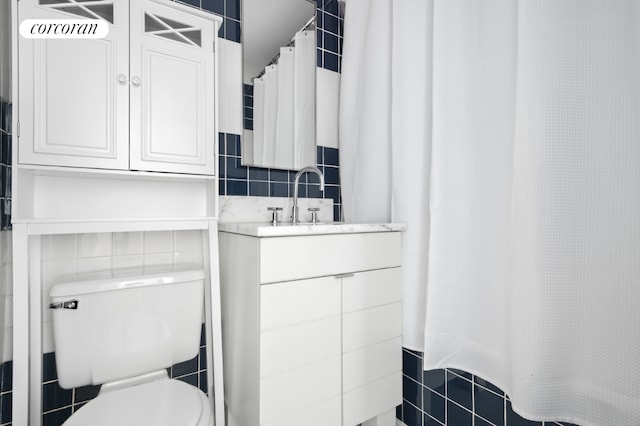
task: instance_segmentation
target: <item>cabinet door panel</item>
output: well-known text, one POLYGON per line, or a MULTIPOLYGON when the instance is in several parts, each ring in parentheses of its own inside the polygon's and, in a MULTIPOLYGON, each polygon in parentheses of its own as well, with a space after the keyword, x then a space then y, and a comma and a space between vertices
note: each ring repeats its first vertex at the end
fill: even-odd
POLYGON ((341 394, 341 357, 339 356, 325 361, 260 380, 260 424, 270 422, 316 405, 341 394))
POLYGON ((260 344, 260 377, 264 378, 327 359, 341 354, 341 320, 339 315, 320 320, 272 330, 261 333, 260 344))
POLYGON ((397 372, 371 383, 348 392, 343 395, 343 426, 355 426, 379 414, 394 408, 402 403, 402 372, 397 372))
POLYGON ((396 337, 401 335, 402 327, 401 306, 399 302, 379 307, 351 313, 343 315, 343 351, 344 353, 376 343, 396 337))
POLYGON ((135 170, 145 170, 183 173, 214 174, 215 125, 214 104, 214 25, 208 20, 161 5, 145 2, 131 2, 131 19, 132 23, 131 42, 131 168, 135 170))
POLYGON ((262 331, 313 321, 323 318, 340 315, 341 281, 333 277, 318 278, 265 285, 261 285, 261 303, 260 322, 262 331))
POLYGON ((369 346, 350 352, 344 354, 343 361, 343 393, 353 389, 382 378, 392 373, 402 371, 402 345, 401 338, 398 337, 393 339, 369 346))
POLYGON ((289 416, 270 422, 264 423, 263 426, 298 426, 302 425, 307 426, 337 426, 341 424, 341 397, 335 397, 312 407, 295 413, 289 416))
MULTIPOLYGON (((126 4, 111 2, 102 6, 113 8, 113 24, 109 24, 109 34, 103 39, 33 39, 19 38, 19 85, 20 95, 19 110, 20 132, 19 159, 20 163, 85 167, 128 169, 128 127, 129 117, 128 86, 118 82, 118 75, 128 76, 128 24, 126 4)), ((56 19, 78 17, 66 10, 92 9, 90 5, 82 5, 72 9, 64 7, 54 8, 50 1, 41 6, 38 0, 26 0, 18 3, 20 19, 37 18, 56 19)))
POLYGON ((346 313, 401 301, 402 296, 401 267, 394 268, 377 270, 358 273, 343 280, 343 291, 342 312, 346 313))

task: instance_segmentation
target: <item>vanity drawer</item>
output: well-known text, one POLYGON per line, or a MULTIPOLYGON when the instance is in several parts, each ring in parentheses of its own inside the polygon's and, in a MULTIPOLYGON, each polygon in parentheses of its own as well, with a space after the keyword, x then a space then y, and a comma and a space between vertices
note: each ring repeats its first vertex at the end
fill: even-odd
POLYGON ((260 256, 259 279, 261 284, 332 275, 400 266, 401 262, 401 232, 381 232, 377 233, 345 234, 260 238, 260 256))

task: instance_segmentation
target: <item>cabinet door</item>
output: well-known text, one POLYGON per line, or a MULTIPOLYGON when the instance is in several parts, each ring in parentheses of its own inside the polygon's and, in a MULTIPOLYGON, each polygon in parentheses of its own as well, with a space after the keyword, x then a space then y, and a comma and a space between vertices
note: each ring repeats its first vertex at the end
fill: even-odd
POLYGON ((342 334, 343 368, 342 382, 343 392, 343 426, 353 426, 393 408, 402 403, 402 364, 401 267, 362 272, 343 279, 342 288, 342 334))
POLYGON ((130 169, 182 173, 213 174, 215 138, 214 87, 215 83, 214 56, 215 25, 211 21, 165 6, 146 1, 131 1, 130 63, 131 79, 130 103, 131 107, 130 158, 130 169))
POLYGON ((27 39, 19 36, 19 100, 18 114, 20 125, 19 152, 19 163, 32 164, 122 169, 128 169, 128 125, 129 117, 128 85, 117 80, 119 76, 126 78, 128 74, 128 5, 121 1, 110 1, 56 2, 48 0, 23 0, 18 3, 19 20, 34 18, 57 19, 77 19, 89 17, 109 21, 109 33, 104 39, 27 39))
POLYGON ((319 278, 263 285, 260 290, 260 425, 316 424, 339 425, 341 413, 340 395, 341 391, 341 281, 333 277, 319 278), (312 414, 316 419, 316 423, 300 423, 300 418, 312 414))

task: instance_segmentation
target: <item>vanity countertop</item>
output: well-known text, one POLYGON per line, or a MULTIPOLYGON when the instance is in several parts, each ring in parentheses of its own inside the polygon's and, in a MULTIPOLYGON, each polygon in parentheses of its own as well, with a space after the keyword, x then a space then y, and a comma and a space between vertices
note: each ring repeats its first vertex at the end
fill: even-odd
POLYGON ((335 234, 366 233, 404 231, 407 225, 398 223, 349 223, 337 222, 312 224, 308 223, 302 223, 294 225, 290 223, 281 223, 275 226, 265 222, 259 223, 247 222, 249 223, 219 223, 218 227, 219 231, 257 237, 268 237, 291 236, 312 235, 335 234))

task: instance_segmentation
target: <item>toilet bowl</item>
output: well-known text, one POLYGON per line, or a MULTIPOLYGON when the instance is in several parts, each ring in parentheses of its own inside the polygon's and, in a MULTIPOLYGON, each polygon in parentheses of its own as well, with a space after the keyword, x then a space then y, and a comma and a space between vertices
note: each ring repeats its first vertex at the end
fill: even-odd
POLYGON ((210 401, 200 389, 187 383, 168 377, 166 369, 175 364, 192 359, 199 353, 204 291, 204 271, 195 268, 171 266, 150 271, 124 270, 113 270, 69 277, 52 286, 50 293, 59 386, 67 389, 88 385, 102 385, 99 395, 78 410, 63 424, 67 426, 93 425, 213 426, 213 417, 210 401))
POLYGON ((67 426, 105 426, 109 425, 130 426, 152 425, 157 426, 213 426, 213 416, 207 396, 195 387, 178 380, 166 379, 131 387, 99 395, 80 409, 63 424, 67 426))

